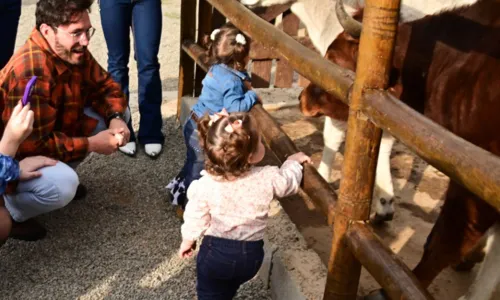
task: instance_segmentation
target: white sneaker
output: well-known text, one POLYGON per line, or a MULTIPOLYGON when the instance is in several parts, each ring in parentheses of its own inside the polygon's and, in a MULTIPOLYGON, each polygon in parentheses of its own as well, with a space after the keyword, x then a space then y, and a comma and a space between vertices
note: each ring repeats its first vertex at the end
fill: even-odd
POLYGON ((119 147, 119 150, 123 153, 129 156, 134 156, 136 153, 136 142, 128 142, 125 146, 119 147))
POLYGON ((158 143, 152 143, 148 144, 145 144, 145 150, 146 154, 152 158, 155 158, 161 153, 162 149, 162 144, 158 143))

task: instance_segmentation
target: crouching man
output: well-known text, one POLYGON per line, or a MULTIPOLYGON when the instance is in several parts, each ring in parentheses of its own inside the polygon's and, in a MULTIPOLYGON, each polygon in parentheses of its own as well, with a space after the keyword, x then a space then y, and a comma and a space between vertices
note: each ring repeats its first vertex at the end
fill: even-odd
POLYGON ((74 169, 90 152, 108 155, 127 143, 130 135, 126 122, 130 117, 125 97, 120 87, 96 61, 87 49, 90 40, 95 31, 90 22, 89 13, 93 0, 39 0, 36 9, 36 25, 25 44, 13 55, 7 64, 0 72, 0 109, 2 113, 1 134, 14 108, 22 97, 28 82, 34 76, 38 76, 30 98, 31 108, 34 113, 33 133, 20 145, 16 155, 17 159, 40 155, 52 158, 58 161, 54 166, 47 166, 40 169, 41 177, 32 180, 10 183, 4 196, 5 206, 14 222, 9 237, 25 240, 38 240, 45 236, 46 230, 32 218, 63 207, 76 197, 82 197, 85 193, 85 187, 79 184, 79 179, 74 169))

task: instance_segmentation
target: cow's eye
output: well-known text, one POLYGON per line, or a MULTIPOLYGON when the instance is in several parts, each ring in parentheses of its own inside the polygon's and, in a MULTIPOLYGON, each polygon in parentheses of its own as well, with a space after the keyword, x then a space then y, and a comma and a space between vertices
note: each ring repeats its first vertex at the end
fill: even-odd
POLYGON ((315 95, 315 96, 319 96, 323 91, 320 87, 316 86, 314 86, 313 90, 312 90, 315 95))

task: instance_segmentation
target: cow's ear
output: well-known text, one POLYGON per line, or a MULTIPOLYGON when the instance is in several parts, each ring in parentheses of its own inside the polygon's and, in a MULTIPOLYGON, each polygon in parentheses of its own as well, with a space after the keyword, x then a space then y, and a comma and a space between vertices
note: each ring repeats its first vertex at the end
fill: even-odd
POLYGON ((352 47, 351 48, 351 53, 352 59, 356 62, 357 62, 359 50, 359 46, 357 45, 352 47))

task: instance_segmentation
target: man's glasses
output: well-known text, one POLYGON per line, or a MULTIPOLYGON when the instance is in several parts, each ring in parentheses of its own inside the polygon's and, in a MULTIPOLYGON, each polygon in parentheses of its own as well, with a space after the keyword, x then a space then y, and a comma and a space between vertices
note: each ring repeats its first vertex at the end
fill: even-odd
POLYGON ((73 41, 80 41, 84 35, 86 36, 87 40, 90 40, 92 36, 93 36, 95 32, 95 28, 91 27, 89 29, 85 30, 79 30, 75 32, 68 32, 59 28, 54 28, 58 31, 60 31, 72 37, 73 41))

